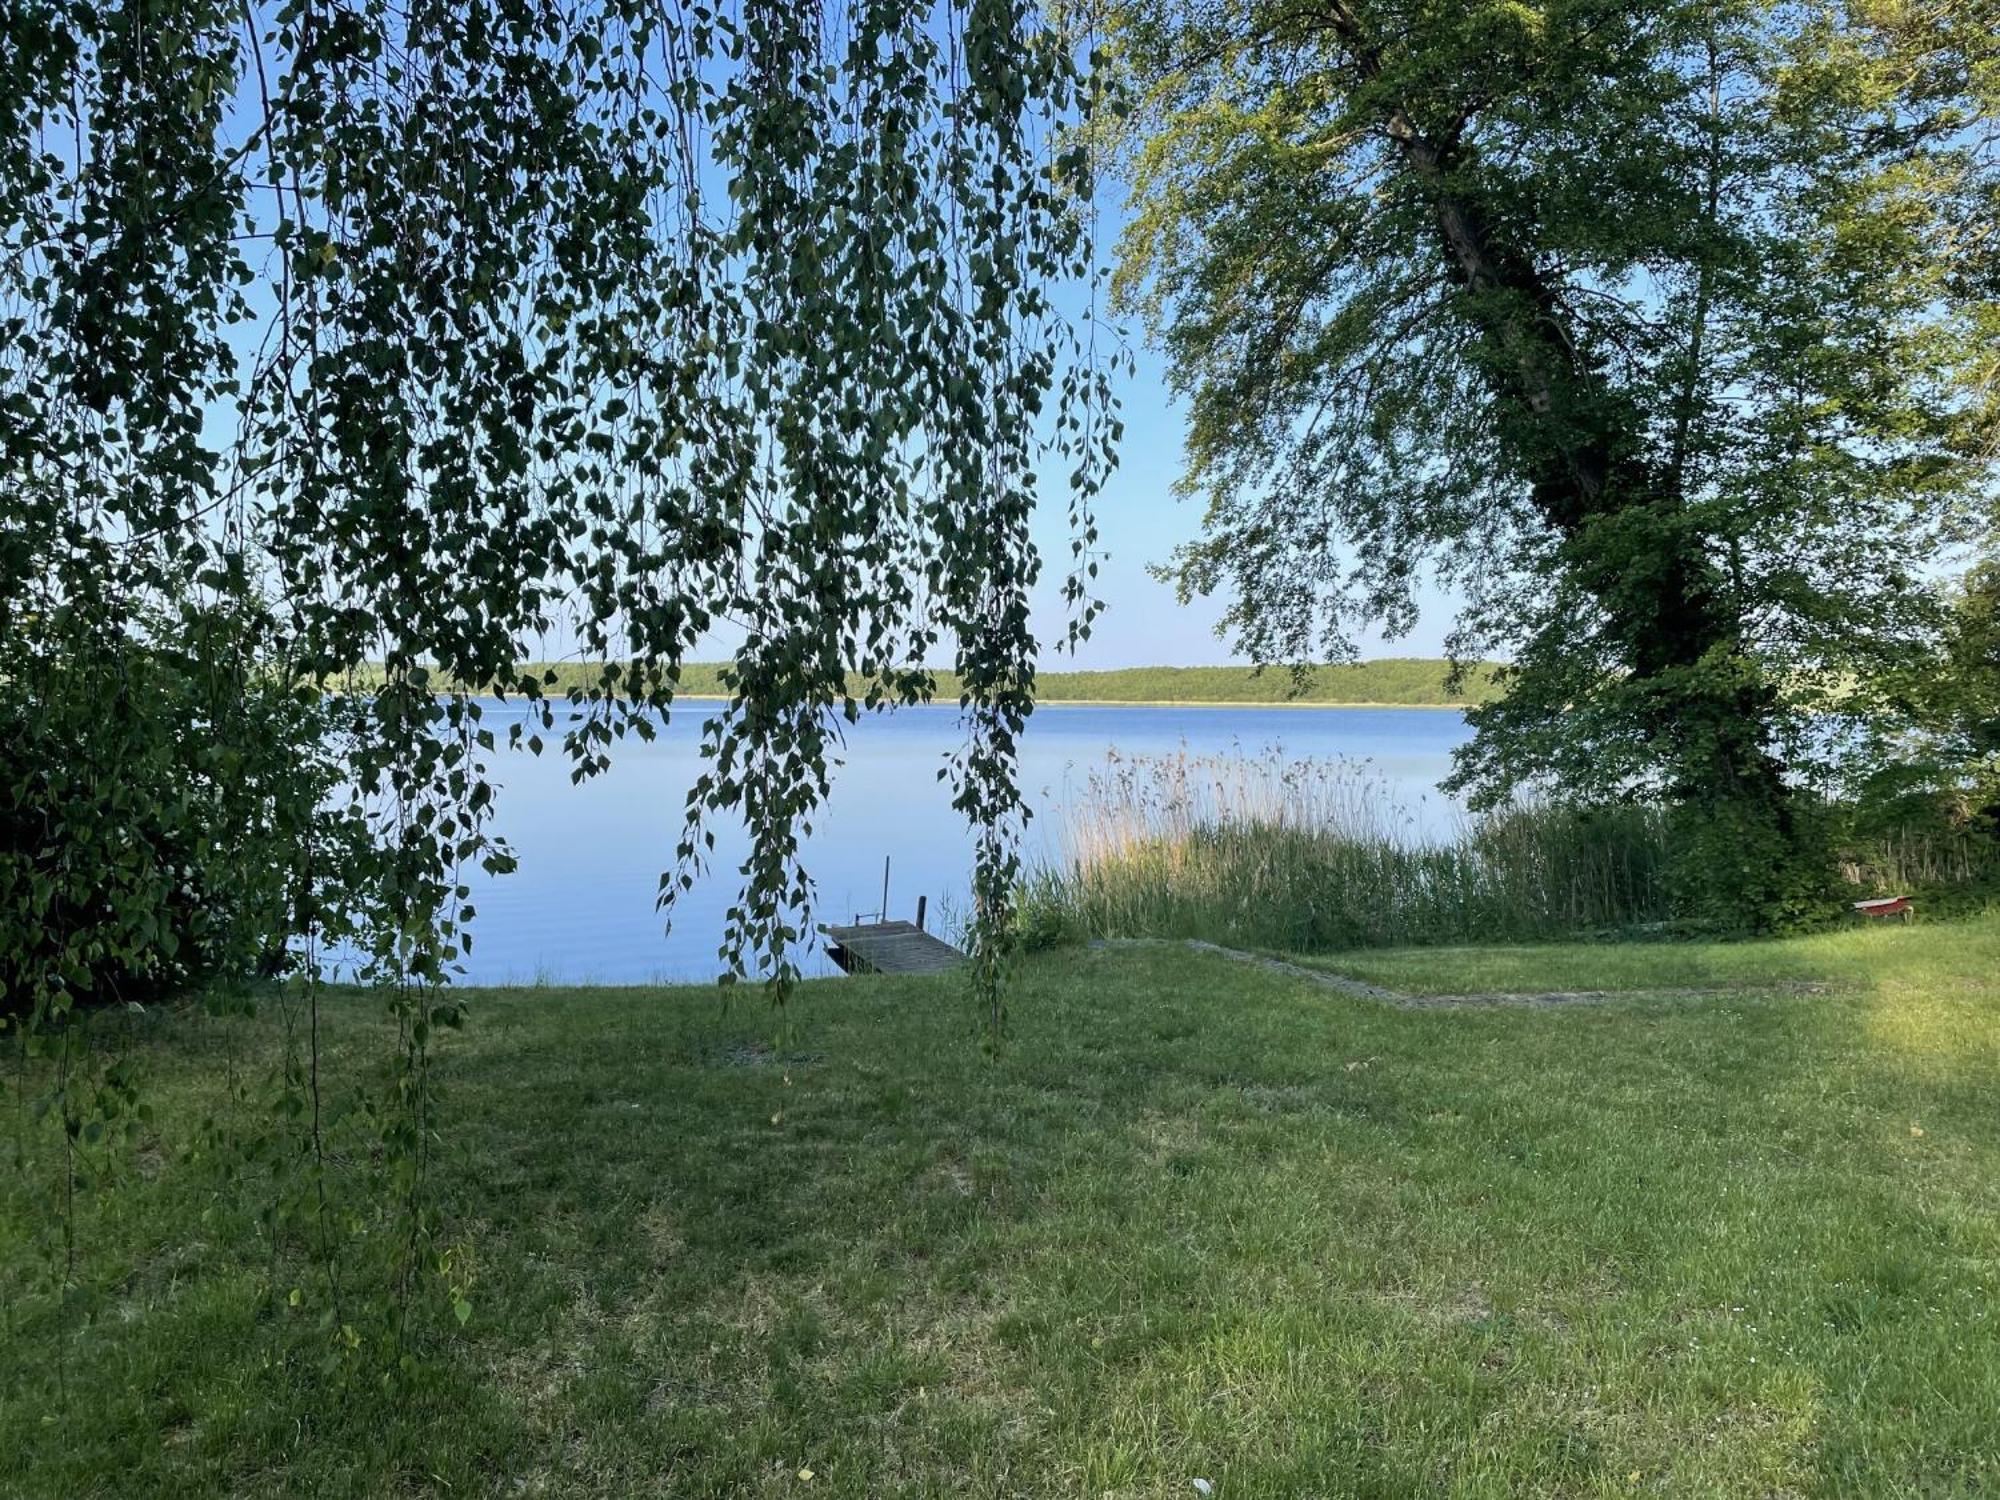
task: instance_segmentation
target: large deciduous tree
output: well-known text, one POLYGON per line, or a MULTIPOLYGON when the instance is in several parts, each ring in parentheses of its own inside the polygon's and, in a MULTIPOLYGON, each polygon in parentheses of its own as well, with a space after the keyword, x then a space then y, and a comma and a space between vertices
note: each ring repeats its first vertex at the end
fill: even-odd
POLYGON ((1453 652, 1507 654, 1507 696, 1478 710, 1456 782, 1489 804, 1529 785, 1571 796, 1659 795, 1682 810, 1682 899, 1690 914, 1735 923, 1779 922, 1813 901, 1825 867, 1810 806, 1838 771, 1836 710, 1862 679, 1935 626, 1934 564, 1977 525, 1990 490, 1997 305, 1994 6, 1987 0, 1905 6, 1810 0, 1143 0, 1119 7, 1118 41, 1137 86, 1129 162, 1137 195, 1120 276, 1167 351, 1193 412, 1185 488, 1208 501, 1206 535, 1176 560, 1184 590, 1230 592, 1228 623, 1261 661, 1298 661, 1350 651, 1357 625, 1409 626, 1417 581, 1433 569, 1466 595, 1453 652))

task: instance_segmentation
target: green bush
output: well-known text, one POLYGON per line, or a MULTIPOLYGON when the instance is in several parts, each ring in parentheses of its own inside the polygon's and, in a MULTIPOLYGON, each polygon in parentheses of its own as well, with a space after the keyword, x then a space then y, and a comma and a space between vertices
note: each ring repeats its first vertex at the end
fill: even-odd
POLYGON ((271 680, 116 635, 96 643, 67 642, 58 659, 16 660, 10 692, 0 696, 0 1011, 45 1012, 113 1000, 147 1000, 214 977, 277 969, 294 920, 310 826, 332 782, 317 692, 287 691, 271 680))
POLYGON ((1917 897, 1924 911, 1961 912, 1982 909, 2000 900, 2000 818, 1983 806, 1971 805, 1958 793, 1919 792, 1885 798, 1865 798, 1843 811, 1837 849, 1841 876, 1856 898, 1901 895, 1917 897))

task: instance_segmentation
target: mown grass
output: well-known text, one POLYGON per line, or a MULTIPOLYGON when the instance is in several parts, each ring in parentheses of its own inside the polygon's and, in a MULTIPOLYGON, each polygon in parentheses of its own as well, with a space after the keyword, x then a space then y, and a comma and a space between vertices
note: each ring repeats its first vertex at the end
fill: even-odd
MULTIPOLYGON (((1742 987, 1774 989, 1796 986, 1866 987, 1885 971, 1896 969, 1926 944, 1924 932, 1902 925, 1854 918, 1838 928, 1781 942, 1666 941, 1412 948, 1298 957, 1295 961, 1414 995, 1593 990, 1611 991, 1742 987)), ((1975 926, 1923 922, 1920 912, 1915 921, 1950 953, 1975 926)))
MULTIPOLYGON (((1099 671, 1041 672, 1036 675, 1036 698, 1045 702, 1163 703, 1263 705, 1291 704, 1462 707, 1488 701, 1499 693, 1490 666, 1473 666, 1456 689, 1449 684, 1450 663, 1432 658, 1387 658, 1315 667, 1302 681, 1285 668, 1259 672, 1247 667, 1147 667, 1099 671)), ((587 691, 599 684, 601 669, 596 663, 566 662, 524 664, 520 670, 542 681, 547 692, 566 693, 574 686, 587 691)), ((688 663, 682 668, 678 694, 689 699, 727 696, 720 663, 688 663)), ((956 704, 962 687, 956 673, 939 670, 935 675, 935 701, 956 704)), ((866 681, 855 675, 849 687, 858 696, 865 693, 866 681)), ((473 684, 483 691, 491 684, 473 684)))
MULTIPOLYGON (((256 1189, 193 1148, 229 1068, 252 1069, 276 1046, 273 1023, 160 1017, 134 1031, 159 1107, 127 1192, 90 1199, 81 1219, 84 1297, 66 1342, 33 1280, 22 1179, 0 1174, 6 1309, 0 1360, 0 1491, 24 1495, 886 1495, 1187 1496, 1201 1477, 1220 1495, 1977 1495, 2000 1485, 2000 1351, 1993 1310, 2000 1255, 2000 921, 1986 919, 1723 950, 1605 947, 1369 957, 1374 975, 1458 990, 1502 972, 1521 988, 1818 978, 1828 991, 1637 999, 1561 1009, 1406 1012, 1179 948, 1058 952, 1028 962, 1011 991, 1013 1041, 989 1061, 956 981, 834 981, 807 986, 780 1045, 758 1003, 699 990, 479 993, 472 1026, 439 1046, 449 1111, 437 1168, 477 1311, 461 1334, 433 1333, 432 1376, 407 1392, 325 1379, 312 1319, 262 1297, 273 1267, 255 1229, 256 1189)), ((377 1002, 351 994, 329 1019, 328 1071, 344 1079, 383 1041, 377 1002)), ((35 1171, 50 1143, 25 1115, 8 1126, 35 1171)), ((276 1286, 303 1274, 286 1248, 276 1286)))

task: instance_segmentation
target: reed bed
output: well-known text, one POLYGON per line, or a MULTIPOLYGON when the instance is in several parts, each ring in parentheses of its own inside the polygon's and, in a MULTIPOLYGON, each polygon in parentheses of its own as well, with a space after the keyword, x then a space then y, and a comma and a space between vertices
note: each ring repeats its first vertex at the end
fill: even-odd
POLYGON ((1992 828, 1979 823, 1933 821, 1896 825, 1851 842, 1841 860, 1841 875, 1858 896, 1917 894, 1950 908, 1978 909, 2000 895, 2000 854, 1992 828))
POLYGON ((1979 890, 1994 881, 1994 835, 1984 828, 1911 823, 1882 831, 1848 851, 1839 870, 1854 888, 1871 892, 1911 892, 1917 890, 1979 890))
POLYGON ((1374 946, 1536 940, 1649 925, 1666 918, 1664 820, 1644 807, 1587 812, 1526 805, 1481 818, 1456 817, 1443 836, 1427 829, 1366 764, 1337 759, 1287 759, 1272 753, 1115 759, 1089 776, 1067 819, 1060 858, 1032 873, 1022 897, 1023 936, 1030 947, 1111 936, 1198 937, 1233 945, 1310 952, 1374 946))

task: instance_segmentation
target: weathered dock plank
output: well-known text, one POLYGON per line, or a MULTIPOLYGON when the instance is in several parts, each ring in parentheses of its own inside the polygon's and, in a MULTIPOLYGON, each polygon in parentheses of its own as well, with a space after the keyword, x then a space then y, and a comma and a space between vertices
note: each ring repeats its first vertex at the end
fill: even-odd
POLYGON ((966 954, 907 920, 849 925, 824 925, 821 929, 829 941, 829 954, 843 971, 891 974, 926 974, 946 971, 966 961, 966 954))

